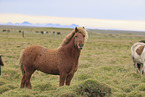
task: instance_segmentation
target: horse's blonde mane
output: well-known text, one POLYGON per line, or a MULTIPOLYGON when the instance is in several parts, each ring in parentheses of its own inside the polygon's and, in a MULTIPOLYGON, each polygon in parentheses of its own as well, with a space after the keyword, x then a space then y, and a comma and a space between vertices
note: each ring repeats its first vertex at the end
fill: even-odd
MULTIPOLYGON (((75 28, 71 33, 66 36, 60 45, 59 48, 64 46, 68 44, 75 34, 75 28)), ((85 42, 87 40, 88 36, 88 34, 84 27, 79 27, 77 28, 78 32, 83 33, 81 34, 85 35, 85 42)))

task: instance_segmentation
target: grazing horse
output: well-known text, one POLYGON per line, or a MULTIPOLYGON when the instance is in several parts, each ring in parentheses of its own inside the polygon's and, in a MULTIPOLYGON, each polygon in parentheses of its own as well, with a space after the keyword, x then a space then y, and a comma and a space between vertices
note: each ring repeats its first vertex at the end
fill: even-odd
POLYGON ((69 86, 72 79, 74 75, 78 68, 78 63, 81 51, 84 45, 84 43, 88 35, 87 36, 87 32, 84 27, 81 27, 77 28, 77 27, 69 34, 68 34, 57 49, 48 49, 44 47, 35 45, 33 46, 27 47, 26 49, 22 50, 20 57, 20 61, 21 69, 23 76, 21 80, 21 88, 25 88, 24 87, 28 88, 32 88, 30 81, 31 76, 35 70, 38 70, 48 74, 59 75, 60 77, 60 79, 59 86, 63 86, 65 84, 69 86))
POLYGON ((139 71, 141 75, 145 72, 145 41, 143 40, 140 41, 132 45, 131 49, 131 53, 133 62, 134 68, 135 73, 139 71))
POLYGON ((57 35, 61 35, 61 32, 57 32, 57 35))
POLYGON ((5 28, 4 30, 1 31, 6 32, 5 28))
POLYGON ((35 33, 39 33, 39 31, 35 31, 35 33))

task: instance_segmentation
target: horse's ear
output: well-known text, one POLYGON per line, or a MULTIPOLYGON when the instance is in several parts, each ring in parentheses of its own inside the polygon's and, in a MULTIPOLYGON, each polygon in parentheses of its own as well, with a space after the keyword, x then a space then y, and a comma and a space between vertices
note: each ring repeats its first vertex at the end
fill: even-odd
POLYGON ((76 26, 75 28, 75 32, 78 32, 78 30, 76 26))
POLYGON ((82 28, 85 29, 85 27, 82 28))

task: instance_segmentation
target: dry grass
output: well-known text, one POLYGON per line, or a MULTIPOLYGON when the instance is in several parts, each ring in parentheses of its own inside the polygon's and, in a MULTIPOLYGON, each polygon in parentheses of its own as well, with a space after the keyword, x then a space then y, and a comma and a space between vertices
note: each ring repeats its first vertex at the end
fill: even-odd
MULTIPOLYGON (((21 34, 16 31, 20 28, 11 28, 11 32, 9 33, 4 32, 0 32, 0 52, 3 56, 3 60, 5 63, 5 67, 2 67, 2 74, 0 77, 0 91, 1 97, 7 96, 20 97, 18 96, 25 97, 59 97, 57 96, 64 97, 76 97, 76 96, 80 97, 82 94, 77 91, 78 87, 84 85, 86 81, 91 80, 95 83, 99 83, 111 88, 111 93, 112 93, 111 97, 145 97, 145 74, 141 78, 139 73, 135 74, 131 59, 130 48, 132 44, 140 40, 144 39, 145 36, 126 34, 107 34, 93 33, 89 31, 89 38, 86 44, 84 49, 82 51, 79 63, 79 68, 74 77, 71 83, 70 87, 65 86, 61 87, 58 87, 59 81, 59 77, 57 76, 45 74, 37 70, 32 76, 31 81, 33 88, 32 90, 26 89, 20 89, 20 82, 22 75, 21 76, 20 66, 18 65, 18 61, 21 50, 31 45, 41 45, 51 49, 54 49, 58 47, 63 39, 68 33, 72 31, 72 29, 66 29, 44 28, 22 28, 25 32, 25 36, 23 39, 21 34), (56 31, 62 32, 62 36, 56 36, 54 39, 53 34, 42 35, 39 33, 35 33, 35 30, 46 30, 51 32, 56 31)), ((91 86, 86 89, 93 91, 88 93, 95 92, 92 90, 98 89, 91 86)), ((93 95, 91 94, 86 95, 83 93, 83 96, 93 95)), ((0 30, 1 31, 2 27, 0 30)))

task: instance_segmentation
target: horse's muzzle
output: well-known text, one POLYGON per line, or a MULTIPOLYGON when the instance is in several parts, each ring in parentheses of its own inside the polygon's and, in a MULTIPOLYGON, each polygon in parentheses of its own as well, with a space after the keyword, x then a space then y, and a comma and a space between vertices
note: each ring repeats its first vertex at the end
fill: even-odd
POLYGON ((78 48, 81 50, 82 49, 83 49, 84 44, 79 44, 78 48))

